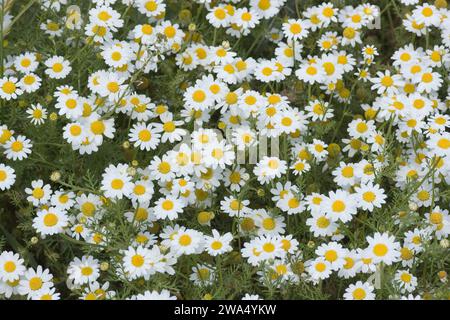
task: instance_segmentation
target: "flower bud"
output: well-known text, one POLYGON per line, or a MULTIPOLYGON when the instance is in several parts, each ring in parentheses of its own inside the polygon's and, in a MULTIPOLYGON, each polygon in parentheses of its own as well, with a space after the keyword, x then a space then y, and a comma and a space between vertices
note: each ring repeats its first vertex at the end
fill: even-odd
POLYGON ((435 7, 439 9, 443 9, 447 8, 448 5, 446 0, 436 0, 434 3, 435 7))
POLYGON ((335 143, 331 143, 328 147, 327 149, 331 158, 336 158, 340 153, 341 149, 339 145, 335 143))
POLYGON ((409 204, 409 209, 414 212, 417 211, 418 207, 418 205, 416 203, 412 202, 410 203, 409 204))
POLYGON ((192 19, 192 15, 191 11, 187 9, 184 9, 180 11, 178 16, 180 21, 185 24, 189 23, 192 19))
POLYGON ((109 263, 107 262, 102 262, 100 266, 101 271, 107 271, 109 268, 109 263))
POLYGON ((214 213, 212 212, 204 211, 200 211, 197 216, 197 220, 200 225, 209 225, 210 222, 213 218, 214 220, 214 213))
POLYGON ((192 23, 190 23, 188 27, 188 29, 190 32, 194 32, 196 29, 196 24, 192 23))

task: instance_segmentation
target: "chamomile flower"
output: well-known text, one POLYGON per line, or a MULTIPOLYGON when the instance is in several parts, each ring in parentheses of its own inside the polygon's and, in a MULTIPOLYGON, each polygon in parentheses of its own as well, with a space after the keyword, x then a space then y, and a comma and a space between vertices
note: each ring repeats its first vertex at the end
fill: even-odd
POLYGON ((158 131, 153 124, 138 123, 133 126, 130 131, 129 136, 131 142, 134 142, 134 145, 142 150, 146 150, 148 151, 152 150, 156 148, 160 142, 160 138, 161 136, 158 131))
POLYGON ((307 271, 310 276, 313 280, 318 280, 322 279, 322 280, 327 278, 331 275, 332 271, 331 265, 325 258, 321 257, 318 258, 310 262, 307 268, 307 271))
POLYGON ((45 287, 43 288, 42 288, 36 293, 31 297, 31 300, 42 300, 46 301, 51 300, 60 300, 60 293, 56 292, 56 289, 53 287, 45 287))
POLYGON ((440 134, 436 134, 430 137, 430 138, 427 142, 427 144, 433 155, 444 157, 449 155, 450 153, 450 133, 445 132, 445 133, 440 134))
POLYGON ((308 20, 303 20, 299 19, 297 20, 293 19, 289 19, 287 22, 283 23, 282 27, 285 37, 289 40, 300 40, 304 38, 308 35, 309 31, 310 24, 308 20))
POLYGON ((282 4, 282 1, 274 0, 251 0, 250 2, 250 6, 254 11, 258 13, 258 15, 265 19, 268 19, 276 15, 279 11, 282 4))
POLYGON ((108 43, 103 45, 102 56, 106 64, 111 67, 119 68, 125 65, 130 62, 132 55, 132 50, 130 46, 127 42, 119 42, 115 41, 115 42, 108 43))
POLYGON ((284 216, 272 216, 267 213, 265 209, 259 209, 261 210, 256 210, 252 213, 255 215, 255 223, 258 228, 258 235, 277 235, 284 234, 286 225, 284 222, 284 216))
POLYGON ((394 262, 398 261, 400 254, 400 244, 395 241, 395 237, 385 233, 382 234, 377 232, 373 237, 369 236, 366 237, 369 245, 368 249, 369 255, 373 260, 374 263, 384 262, 386 265, 390 265, 394 262))
POLYGON ((127 170, 128 166, 120 163, 117 167, 112 165, 105 169, 105 171, 102 176, 101 190, 103 190, 106 197, 116 198, 121 199, 124 197, 128 197, 131 192, 133 188, 133 184, 131 181, 131 177, 128 175, 127 170))
POLYGON ((37 91, 41 86, 41 78, 37 75, 32 73, 28 73, 23 76, 20 81, 20 86, 22 90, 26 93, 32 93, 37 91))
POLYGON ((51 37, 59 37, 62 35, 63 29, 60 23, 57 23, 59 22, 48 19, 47 19, 45 23, 41 23, 40 25, 40 29, 42 30, 51 37))
POLYGON ((229 187, 231 191, 240 191, 243 186, 244 186, 246 182, 250 177, 250 175, 246 172, 245 168, 240 168, 242 167, 238 166, 236 168, 232 170, 228 169, 225 170, 224 178, 224 182, 225 186, 229 187))
POLYGON ((187 131, 181 128, 178 128, 184 124, 184 121, 174 121, 172 113, 165 113, 160 116, 162 124, 156 124, 155 126, 158 131, 162 132, 161 141, 162 143, 168 141, 172 143, 177 141, 181 141, 186 132, 187 131))
POLYGON ((33 220, 33 226, 39 234, 40 233, 42 236, 58 234, 63 232, 65 227, 67 227, 68 223, 68 218, 65 212, 60 209, 56 207, 51 207, 48 209, 44 209, 38 212, 36 217, 33 220))
POLYGON ((224 197, 224 199, 220 202, 221 206, 221 209, 232 217, 237 216, 242 216, 249 212, 250 209, 246 206, 248 206, 250 202, 247 200, 240 200, 233 197, 224 197))
POLYGON ((63 210, 67 210, 74 206, 75 202, 74 197, 75 199, 75 195, 73 192, 69 191, 65 191, 61 189, 62 190, 55 191, 52 196, 50 200, 51 205, 55 207, 57 207, 63 210))
POLYGON ((311 213, 312 217, 311 217, 306 220, 306 224, 310 227, 311 232, 313 232, 314 236, 317 237, 330 236, 336 232, 338 225, 330 219, 328 218, 326 214, 318 211, 312 211, 311 213))
POLYGON ((277 207, 281 209, 282 211, 287 213, 289 215, 298 214, 304 211, 305 209, 305 202, 302 198, 302 196, 298 196, 290 192, 289 193, 285 195, 282 199, 277 202, 277 207))
POLYGON ((401 76, 397 74, 391 75, 391 72, 389 70, 385 72, 378 71, 375 78, 370 79, 373 84, 371 88, 373 90, 377 90, 378 94, 386 93, 390 95, 395 94, 399 92, 398 88, 404 84, 401 76))
POLYGON ((217 28, 221 27, 225 27, 229 25, 231 20, 231 17, 228 13, 224 5, 220 5, 210 9, 209 13, 206 16, 206 18, 213 27, 217 28))
POLYGON ((327 214, 328 218, 334 222, 341 221, 345 223, 351 220, 357 211, 357 203, 354 195, 347 192, 343 190, 330 191, 328 197, 324 199, 321 210, 327 214))
POLYGON ((287 168, 286 161, 281 160, 277 157, 269 157, 265 156, 261 161, 259 161, 254 170, 254 174, 257 176, 258 180, 261 184, 265 184, 276 178, 281 176, 281 175, 286 173, 287 168))
POLYGON ((29 195, 26 200, 30 202, 36 207, 40 205, 44 205, 50 200, 52 192, 51 187, 50 185, 46 184, 45 183, 45 186, 43 181, 39 179, 40 180, 35 180, 31 182, 31 188, 25 188, 25 193, 29 195))
POLYGON ((358 178, 358 167, 354 164, 342 162, 339 165, 332 173, 335 177, 333 181, 341 187, 344 188, 352 186, 358 181, 357 176, 358 178))
POLYGON ((250 10, 245 7, 236 10, 233 16, 233 23, 237 25, 237 26, 246 30, 254 28, 259 22, 260 18, 259 14, 251 9, 250 10))
POLYGON ((177 300, 177 297, 171 294, 167 289, 163 289, 161 292, 155 291, 146 291, 141 294, 136 295, 131 297, 131 300, 177 300))
POLYGON ((115 32, 124 25, 124 21, 120 18, 120 14, 112 8, 108 6, 102 5, 104 6, 98 6, 95 8, 90 9, 89 14, 89 19, 91 22, 103 27, 110 29, 115 32))
POLYGON ((39 63, 36 57, 36 53, 27 52, 17 56, 17 57, 14 62, 15 69, 25 74, 31 73, 35 72, 39 65, 39 63))
POLYGON ((34 105, 30 105, 32 106, 26 110, 26 112, 29 116, 28 117, 32 123, 36 125, 40 125, 44 123, 47 118, 47 113, 46 109, 42 108, 44 107, 38 103, 39 104, 34 105))
POLYGON ((5 77, 0 79, 0 97, 9 101, 9 100, 13 99, 13 100, 18 98, 18 96, 22 95, 23 91, 21 87, 21 85, 17 78, 11 77, 5 77))
POLYGON ((148 169, 150 170, 151 174, 156 180, 161 180, 159 181, 166 182, 172 180, 175 176, 175 165, 168 156, 163 156, 163 158, 162 159, 157 156, 155 156, 151 161, 149 166, 148 169))
POLYGON ((15 170, 9 166, 6 165, 2 163, 0 163, 0 190, 4 191, 10 189, 12 185, 14 185, 16 178, 15 170))
POLYGON ((183 231, 180 230, 177 234, 174 235, 172 243, 172 248, 177 255, 188 255, 202 252, 204 247, 204 241, 203 236, 200 232, 191 229, 187 229, 183 231))
POLYGON ((53 276, 48 269, 44 269, 39 265, 35 270, 32 268, 28 269, 24 274, 23 278, 19 281, 18 292, 22 295, 26 295, 30 299, 36 296, 36 295, 40 295, 41 290, 47 290, 53 286, 52 280, 53 276))
POLYGON ((331 264, 331 268, 334 270, 339 270, 345 263, 345 258, 344 260, 345 252, 343 246, 335 242, 331 242, 327 244, 322 244, 321 246, 316 249, 315 253, 320 257, 324 257, 326 261, 327 261, 331 264))
POLYGON ((402 293, 409 293, 413 292, 416 288, 418 283, 417 278, 413 275, 407 270, 398 270, 395 275, 394 279, 394 283, 399 287, 402 293))
POLYGON ((315 160, 321 161, 325 160, 328 154, 328 153, 327 149, 328 145, 322 141, 317 139, 313 139, 313 143, 312 144, 308 146, 308 151, 317 159, 315 160))
POLYGON ((170 196, 168 197, 163 197, 156 201, 154 209, 153 208, 155 216, 160 219, 164 219, 168 218, 169 220, 173 220, 177 218, 179 214, 183 212, 183 205, 181 201, 174 197, 170 196))
POLYGON ((141 246, 136 247, 138 248, 129 247, 126 251, 124 249, 122 262, 124 270, 131 279, 134 279, 142 277, 148 274, 151 267, 150 263, 150 250, 141 246))
POLYGON ((164 2, 161 0, 138 0, 137 2, 137 6, 139 11, 144 14, 148 17, 156 17, 158 16, 165 11, 166 6, 164 2))
POLYGON ((371 212, 376 208, 381 208, 386 201, 385 200, 387 197, 383 188, 376 184, 374 185, 370 183, 366 185, 361 185, 360 187, 356 187, 355 190, 356 196, 358 200, 358 206, 364 210, 371 212))
POLYGON ((433 26, 438 26, 440 22, 440 16, 439 16, 437 8, 435 6, 427 4, 423 4, 425 5, 420 5, 415 8, 412 13, 418 24, 423 23, 426 27, 433 26))
POLYGON ((26 269, 24 265, 24 261, 18 254, 11 251, 2 251, 0 255, 0 280, 7 282, 12 282, 20 279, 24 274, 26 269))
POLYGON ((91 256, 82 256, 81 259, 77 257, 72 261, 70 263, 67 270, 68 276, 69 279, 73 280, 75 284, 81 285, 91 283, 95 281, 99 278, 100 274, 100 266, 98 260, 91 256))
POLYGON ((153 195, 154 191, 154 186, 152 182, 148 179, 146 180, 141 180, 134 182, 134 185, 132 191, 129 196, 131 200, 135 201, 139 203, 148 203, 151 199, 153 195))
POLYGON ((223 254, 232 250, 232 248, 230 244, 233 239, 232 233, 227 233, 220 235, 218 231, 214 229, 212 231, 212 236, 205 236, 204 242, 205 246, 205 250, 209 255, 215 256, 223 254))
POLYGON ((192 273, 189 278, 195 285, 204 286, 208 286, 213 284, 215 279, 215 271, 212 267, 205 264, 197 264, 196 266, 192 267, 192 273))

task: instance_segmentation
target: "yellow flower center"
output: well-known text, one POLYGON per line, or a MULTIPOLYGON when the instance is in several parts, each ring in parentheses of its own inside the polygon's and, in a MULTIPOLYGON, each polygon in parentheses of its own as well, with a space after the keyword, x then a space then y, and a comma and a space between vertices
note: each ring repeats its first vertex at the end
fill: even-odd
POLYGON ((145 260, 144 259, 141 255, 137 254, 133 256, 131 260, 132 265, 136 267, 140 267, 144 264, 145 260))
POLYGON ((32 291, 34 291, 38 290, 42 288, 43 282, 41 278, 37 277, 34 277, 29 280, 29 286, 32 291))
POLYGON ((267 230, 271 230, 275 229, 276 225, 275 220, 272 218, 267 218, 263 220, 262 224, 263 228, 267 230))
POLYGON ((354 290, 352 294, 354 299, 357 300, 362 300, 366 297, 366 293, 364 289, 360 288, 358 288, 354 290))
POLYGON ((191 244, 192 240, 190 236, 185 234, 185 235, 180 236, 179 240, 179 244, 182 246, 189 246, 191 244))
POLYGON ((113 179, 111 183, 111 187, 116 190, 119 190, 123 188, 124 184, 124 182, 120 179, 113 179))
POLYGON ((162 208, 167 211, 169 211, 173 209, 174 208, 174 204, 173 201, 169 200, 164 200, 162 204, 162 208))
POLYGON ((373 249, 373 252, 376 256, 381 257, 386 255, 388 251, 388 247, 384 244, 380 243, 381 244, 376 244, 373 249))
POLYGON ((215 241, 211 243, 211 248, 214 250, 220 250, 222 248, 223 244, 219 241, 215 241))
POLYGON ((316 224, 319 228, 323 229, 328 227, 330 224, 330 220, 324 216, 322 216, 317 219, 316 224))
POLYGON ((2 89, 6 94, 13 94, 16 90, 16 85, 11 81, 7 81, 3 84, 2 89))
POLYGON ((91 267, 87 266, 85 268, 84 266, 81 270, 82 275, 86 276, 90 276, 93 272, 93 269, 91 267))
POLYGON ((12 261, 7 261, 4 265, 4 269, 7 273, 11 273, 15 271, 16 269, 16 264, 12 261))
POLYGON ((346 207, 345 203, 344 202, 340 200, 337 200, 333 202, 332 206, 332 210, 339 213, 344 211, 346 207))
POLYGON ((44 190, 43 189, 38 187, 33 190, 32 195, 34 198, 39 199, 43 198, 44 194, 44 190))
POLYGON ((140 141, 146 142, 150 141, 152 136, 150 131, 148 129, 144 129, 140 131, 138 135, 140 141))

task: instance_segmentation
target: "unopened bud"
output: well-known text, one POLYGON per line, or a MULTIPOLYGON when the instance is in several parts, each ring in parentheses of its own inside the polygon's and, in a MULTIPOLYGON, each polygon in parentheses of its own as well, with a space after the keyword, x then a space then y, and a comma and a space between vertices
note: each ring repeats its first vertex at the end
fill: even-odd
POLYGON ((188 27, 188 29, 190 32, 194 32, 196 29, 196 24, 192 23, 190 23, 188 27))
POLYGON ((49 119, 52 121, 56 121, 58 118, 58 117, 57 113, 53 112, 49 115, 49 119))
POLYGON ((213 298, 214 297, 210 294, 208 293, 204 295, 202 299, 205 300, 212 300, 213 298))
POLYGON ((137 175, 136 174, 136 169, 134 167, 131 167, 127 168, 127 173, 131 176, 137 175))
POLYGON ((409 209, 414 212, 417 211, 418 207, 418 205, 416 203, 412 202, 409 204, 409 209))
POLYGON ((200 225, 209 225, 210 221, 214 218, 214 214, 213 212, 203 211, 201 212, 199 212, 197 216, 197 220, 200 225))
POLYGON ((101 271, 107 271, 109 268, 109 263, 107 262, 102 262, 100 266, 101 271))
POLYGON ((59 171, 55 171, 51 173, 50 180, 54 182, 55 182, 59 181, 61 177, 61 173, 59 171))

